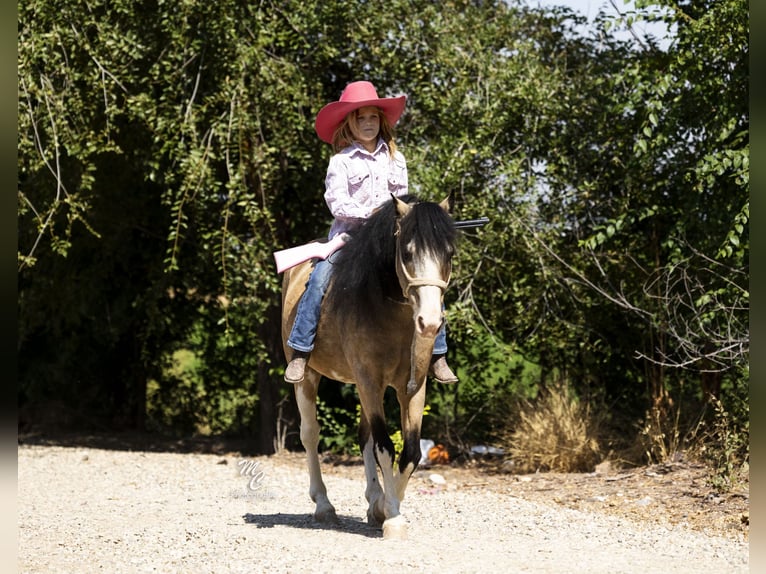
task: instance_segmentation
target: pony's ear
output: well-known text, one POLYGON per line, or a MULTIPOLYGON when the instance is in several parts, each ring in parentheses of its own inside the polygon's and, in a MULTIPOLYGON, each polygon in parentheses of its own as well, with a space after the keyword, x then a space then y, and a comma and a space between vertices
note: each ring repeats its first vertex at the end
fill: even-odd
POLYGON ((399 217, 403 217, 409 213, 412 208, 411 205, 403 201, 393 194, 391 194, 393 200, 399 217))
POLYGON ((448 213, 450 213, 452 209, 452 194, 450 193, 446 198, 439 203, 439 206, 443 209, 448 213))

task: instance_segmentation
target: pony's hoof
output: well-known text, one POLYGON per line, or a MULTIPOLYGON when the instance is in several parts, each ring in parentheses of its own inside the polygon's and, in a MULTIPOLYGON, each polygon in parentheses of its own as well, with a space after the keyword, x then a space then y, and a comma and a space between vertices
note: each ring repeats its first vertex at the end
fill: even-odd
POLYGON ((374 510, 367 510, 367 521, 369 526, 377 528, 380 528, 384 522, 384 517, 380 511, 374 510))
POLYGON ((338 519, 334 508, 332 505, 328 505, 328 506, 321 509, 317 508, 314 514, 314 519, 321 523, 337 523, 338 519))
POLYGON ((407 524, 403 516, 400 515, 395 517, 385 520, 383 524, 383 538, 389 540, 405 540, 408 538, 407 531, 407 524))

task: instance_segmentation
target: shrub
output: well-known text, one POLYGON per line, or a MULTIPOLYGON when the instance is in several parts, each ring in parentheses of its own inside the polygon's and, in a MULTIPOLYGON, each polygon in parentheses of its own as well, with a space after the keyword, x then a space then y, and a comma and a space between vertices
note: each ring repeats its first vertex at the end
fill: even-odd
POLYGON ((597 437, 599 426, 598 418, 592 415, 589 408, 581 403, 569 386, 563 383, 559 383, 544 390, 534 400, 523 400, 519 402, 517 424, 507 438, 510 452, 516 468, 522 472, 545 471, 574 472, 592 471, 600 459, 600 449, 597 437))
MULTIPOLYGON (((711 403, 713 410, 711 420, 707 421, 703 419, 692 433, 690 439, 692 456, 696 456, 711 466, 713 472, 710 481, 712 486, 720 492, 728 492, 741 483, 749 480, 749 419, 745 417, 738 420, 737 414, 727 411, 720 399, 712 398, 711 403)), ((745 402, 745 409, 750 410, 745 402)))

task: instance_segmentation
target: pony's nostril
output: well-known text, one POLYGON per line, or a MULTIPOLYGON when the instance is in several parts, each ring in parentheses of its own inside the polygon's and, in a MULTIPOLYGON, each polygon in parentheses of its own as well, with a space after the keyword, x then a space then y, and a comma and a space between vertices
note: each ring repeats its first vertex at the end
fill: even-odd
POLYGON ((422 315, 418 315, 416 323, 416 327, 417 331, 420 335, 426 335, 426 336, 435 334, 441 326, 441 321, 428 320, 426 316, 422 315))

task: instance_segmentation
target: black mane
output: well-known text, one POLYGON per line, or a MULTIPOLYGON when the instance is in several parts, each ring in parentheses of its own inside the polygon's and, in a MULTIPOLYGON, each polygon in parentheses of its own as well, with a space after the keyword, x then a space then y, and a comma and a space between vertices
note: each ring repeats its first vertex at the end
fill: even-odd
MULTIPOLYGON (((388 299, 401 300, 402 294, 395 269, 396 247, 395 231, 397 215, 395 202, 391 200, 385 203, 352 234, 352 239, 338 253, 335 259, 332 282, 326 297, 328 312, 362 320, 379 318, 384 309, 384 305, 388 299)), ((448 261, 455 252, 457 234, 454 222, 447 212, 435 202, 421 202, 413 196, 404 196, 399 198, 413 206, 409 214, 401 219, 401 234, 405 242, 414 241, 415 250, 420 252, 427 251, 437 258, 448 261)))

